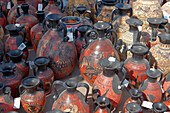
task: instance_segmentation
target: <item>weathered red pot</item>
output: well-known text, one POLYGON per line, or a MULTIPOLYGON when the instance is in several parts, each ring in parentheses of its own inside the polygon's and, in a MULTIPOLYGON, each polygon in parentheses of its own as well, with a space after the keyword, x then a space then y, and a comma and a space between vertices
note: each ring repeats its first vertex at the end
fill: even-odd
POLYGON ((45 93, 41 88, 37 87, 39 85, 40 81, 41 80, 37 78, 32 76, 28 76, 30 77, 27 77, 23 79, 19 88, 20 95, 21 99, 21 102, 22 106, 27 113, 40 113, 42 112, 46 102, 46 97, 45 93))
POLYGON ((72 80, 68 80, 64 82, 60 81, 58 81, 56 80, 53 84, 53 88, 55 88, 55 91, 59 92, 56 89, 56 85, 60 85, 64 87, 67 90, 65 90, 58 96, 57 100, 54 101, 52 108, 52 110, 60 110, 64 112, 68 112, 83 113, 91 113, 90 105, 89 104, 87 100, 87 98, 89 91, 89 86, 85 83, 79 83, 78 85, 77 81, 72 80), (85 92, 85 96, 77 90, 75 90, 79 87, 85 87, 86 90, 87 88, 86 94, 85 92))
POLYGON ((14 49, 16 50, 9 51, 7 54, 12 62, 14 63, 16 67, 15 71, 19 73, 20 73, 23 78, 28 76, 29 72, 29 65, 27 61, 27 57, 24 53, 23 55, 23 51, 18 49, 14 49), (22 59, 22 58, 24 54, 25 59, 22 59))
MULTIPOLYGON (((25 0, 17 0, 17 5, 13 6, 8 13, 8 15, 7 19, 9 24, 16 24, 16 19, 21 15, 17 12, 19 12, 20 8, 19 8, 22 3, 25 3, 25 0)), ((35 11, 36 13, 36 9, 32 6, 30 4, 29 8, 29 12, 33 15, 36 16, 35 11)))
POLYGON ((48 20, 51 27, 43 36, 39 43, 37 51, 37 56, 45 56, 50 58, 50 68, 53 70, 55 79, 60 79, 69 75, 73 70, 76 64, 77 58, 77 54, 75 44, 74 46, 73 42, 68 42, 69 37, 66 37, 67 31, 66 26, 63 25, 65 24, 60 23, 59 25, 59 20, 61 19, 61 15, 55 14, 51 14, 47 16, 47 20, 48 20), (63 32, 64 30, 64 34, 63 32))
POLYGON ((24 4, 21 4, 21 7, 23 11, 23 13, 18 19, 17 17, 16 23, 25 25, 26 32, 27 38, 26 39, 29 43, 31 40, 30 33, 30 29, 35 25, 38 23, 38 19, 34 16, 30 14, 29 14, 28 10, 29 12, 28 8, 29 10, 30 5, 26 3, 22 3, 24 4))
POLYGON ((34 70, 34 75, 41 80, 44 84, 44 89, 46 94, 49 94, 51 91, 51 87, 54 80, 54 74, 52 70, 48 67, 47 68, 48 63, 49 65, 50 59, 46 57, 37 57, 34 61, 35 64, 38 68, 34 70))
MULTIPOLYGON (((91 41, 87 44, 86 45, 82 52, 80 56, 79 63, 79 69, 81 73, 81 74, 86 81, 91 85, 93 85, 94 82, 98 75, 99 74, 102 72, 102 69, 100 65, 99 66, 99 61, 102 59, 110 57, 114 57, 120 60, 119 56, 117 52, 114 47, 115 45, 115 43, 113 47, 111 40, 110 42, 110 40, 106 38, 106 34, 111 33, 109 32, 116 34, 114 30, 106 30, 110 27, 109 23, 103 22, 100 22, 96 23, 92 26, 96 29, 87 31, 85 38, 88 39, 90 39, 90 38, 86 36, 89 35, 91 33, 96 33, 96 36, 92 36, 96 38, 91 39, 91 41)), ((115 37, 114 43, 118 42, 116 41, 117 37, 115 37)))
POLYGON ((7 87, 4 86, 6 85, 2 82, 0 82, 0 104, 1 102, 0 107, 1 109, 2 107, 5 113, 9 111, 13 111, 14 109, 13 110, 14 103, 13 99, 11 95, 11 88, 7 87))
POLYGON ((21 83, 22 77, 20 74, 14 71, 15 67, 16 67, 14 63, 10 62, 11 63, 2 63, 2 64, 0 68, 1 73, 0 74, 0 82, 3 82, 5 85, 6 86, 11 88, 11 91, 12 97, 15 97, 19 96, 18 92, 18 88, 21 83))
POLYGON ((163 75, 159 70, 153 69, 147 69, 145 74, 144 72, 141 77, 142 82, 143 80, 143 76, 146 75, 149 77, 143 82, 142 83, 139 88, 143 93, 144 100, 147 100, 154 103, 155 102, 160 102, 162 99, 162 94, 161 83, 160 83, 162 80, 163 75), (158 82, 157 79, 159 76, 160 78, 160 79, 158 82))
POLYGON ((112 105, 112 109, 115 109, 120 103, 123 93, 122 88, 123 84, 122 84, 127 74, 125 69, 123 68, 122 67, 123 63, 122 65, 117 59, 113 57, 108 57, 110 58, 105 58, 100 60, 100 64, 103 69, 103 72, 99 74, 94 83, 93 88, 93 93, 94 99, 95 99, 97 95, 102 95, 108 90, 109 90, 106 95, 107 99, 108 97, 109 99, 113 106, 112 105), (120 80, 117 74, 116 74, 118 70, 123 72, 123 76, 122 80, 120 80))
POLYGON ((36 11, 37 17, 39 21, 39 23, 33 26, 30 31, 31 39, 32 44, 35 51, 36 52, 37 51, 37 47, 39 43, 40 38, 41 39, 43 35, 42 30, 43 32, 43 21, 45 17, 45 12, 43 11, 37 11, 37 13, 36 11))
POLYGON ((6 18, 2 11, 2 5, 0 5, 0 24, 3 28, 4 31, 5 29, 5 27, 7 23, 6 18))

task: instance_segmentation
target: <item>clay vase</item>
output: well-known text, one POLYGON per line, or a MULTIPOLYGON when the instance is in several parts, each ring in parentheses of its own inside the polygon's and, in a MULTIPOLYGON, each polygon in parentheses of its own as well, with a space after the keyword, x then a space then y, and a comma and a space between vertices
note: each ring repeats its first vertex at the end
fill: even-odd
POLYGON ((163 90, 166 91, 170 90, 170 73, 168 73, 163 82, 162 87, 163 85, 163 90))
MULTIPOLYGON (((124 66, 128 73, 129 77, 129 86, 131 87, 138 88, 142 81, 141 79, 141 75, 146 72, 146 70, 150 68, 151 62, 151 57, 152 57, 148 47, 140 43, 135 43, 137 44, 133 44, 130 50, 131 54, 132 52, 132 57, 129 58, 124 61, 124 66), (149 53, 150 54, 149 63, 148 60, 144 58, 144 54, 145 55, 149 53)), ((148 78, 147 76, 143 76, 143 81, 148 78)))
POLYGON ((143 104, 143 99, 142 92, 140 90, 136 89, 130 89, 129 92, 131 96, 131 97, 126 100, 123 107, 123 112, 126 113, 127 111, 126 106, 128 103, 132 103, 132 102, 136 103, 141 106, 142 102, 143 104))
POLYGON ((95 29, 87 31, 86 35, 85 36, 85 40, 90 39, 90 37, 88 37, 88 35, 92 35, 92 32, 94 35, 94 31, 96 35, 91 37, 91 40, 90 42, 86 44, 83 50, 80 55, 79 62, 79 69, 81 74, 86 81, 91 85, 93 85, 94 82, 98 75, 99 74, 102 72, 102 69, 100 65, 99 66, 99 61, 102 59, 110 57, 114 57, 118 59, 120 61, 119 56, 117 52, 114 47, 115 47, 115 43, 117 42, 117 37, 113 38, 114 40, 114 45, 112 45, 112 42, 108 39, 106 38, 107 34, 112 33, 114 33, 116 36, 116 32, 114 30, 108 29, 110 27, 109 23, 103 22, 97 22, 99 23, 95 23, 93 26, 95 29))
POLYGON ((107 99, 108 97, 109 99, 113 106, 112 105, 112 109, 116 109, 120 103, 123 93, 122 88, 123 90, 123 82, 127 74, 125 69, 123 68, 122 67, 123 64, 119 62, 116 58, 112 57, 107 58, 101 59, 99 63, 103 69, 103 72, 99 74, 94 83, 93 88, 93 98, 95 99, 97 95, 102 95, 108 90, 109 90, 106 95, 107 99), (119 71, 123 72, 123 76, 121 81, 118 76, 117 71, 119 71))
POLYGON ((170 62, 169 58, 170 54, 170 34, 166 33, 162 33, 158 35, 160 42, 156 45, 151 48, 150 51, 152 54, 152 63, 154 67, 155 65, 155 68, 159 70, 163 73, 164 77, 169 73, 170 73, 170 65, 169 67, 170 62))
POLYGON ((7 87, 4 86, 6 85, 2 82, 0 82, 0 104, 1 102, 0 107, 3 108, 4 112, 1 112, 4 113, 5 112, 6 113, 6 112, 14 110, 13 108, 14 104, 13 97, 12 99, 11 92, 11 88, 7 87))
POLYGON ((75 38, 74 42, 76 47, 77 53, 79 56, 81 52, 81 50, 82 50, 84 45, 86 45, 85 38, 85 34, 88 30, 92 28, 92 26, 88 25, 80 25, 80 27, 79 25, 75 31, 75 38), (79 38, 78 36, 78 31, 80 34, 79 38))
MULTIPOLYGON (((16 20, 20 15, 19 11, 20 12, 21 12, 19 7, 20 7, 21 4, 26 2, 24 1, 26 0, 17 0, 17 5, 13 6, 8 13, 8 15, 7 19, 9 24, 16 24, 16 20)), ((30 4, 29 9, 29 11, 28 12, 33 15, 36 16, 35 11, 36 13, 36 9, 32 6, 30 4)))
POLYGON ((16 67, 15 71, 19 73, 23 78, 28 76, 29 72, 29 65, 27 61, 27 56, 24 54, 23 53, 23 51, 18 49, 10 51, 7 53, 7 54, 12 62, 14 63, 16 67), (25 57, 25 59, 22 59, 23 55, 25 57))
POLYGON ((169 94, 170 96, 170 90, 166 90, 164 93, 164 97, 163 102, 167 107, 169 111, 170 109, 170 99, 169 94))
POLYGON ((26 33, 26 37, 27 35, 26 39, 28 42, 29 44, 31 40, 30 32, 31 28, 38 23, 38 19, 34 16, 30 14, 29 14, 28 10, 29 10, 30 5, 26 3, 22 3, 24 4, 21 4, 21 7, 23 11, 23 13, 18 19, 17 17, 16 23, 21 25, 21 24, 25 25, 26 33))
POLYGON ((0 24, 0 37, 1 41, 4 41, 4 36, 5 34, 2 26, 0 24))
POLYGON ((133 17, 135 17, 139 19, 144 23, 142 27, 142 30, 147 30, 149 26, 149 23, 147 21, 148 18, 162 18, 163 15, 162 14, 161 7, 158 0, 151 0, 153 1, 147 0, 137 0, 135 3, 134 1, 132 5, 133 11, 133 17))
POLYGON ((153 113, 163 113, 168 110, 167 109, 167 108, 165 104, 160 102, 156 102, 152 104, 153 109, 152 107, 153 111, 153 113))
POLYGON ((53 88, 55 89, 56 93, 58 92, 56 88, 56 86, 60 85, 64 87, 67 90, 65 90, 59 95, 55 94, 58 96, 57 100, 54 101, 52 108, 52 110, 60 110, 64 112, 70 112, 81 113, 79 112, 84 113, 91 113, 90 105, 89 104, 87 100, 87 98, 89 91, 89 86, 85 83, 79 83, 78 85, 78 82, 73 80, 68 80, 64 82, 56 80, 53 84, 53 88), (79 91, 76 89, 79 87, 84 87, 86 90, 85 96, 79 91))
POLYGON ((136 104, 138 103, 133 102, 132 103, 128 103, 126 106, 126 108, 128 112, 123 112, 126 113, 141 113, 142 111, 142 107, 141 109, 140 105, 136 104))
POLYGON ((55 1, 57 0, 49 0, 48 3, 48 5, 43 9, 46 13, 46 15, 51 14, 59 14, 63 16, 66 16, 66 14, 64 14, 63 5, 63 1, 61 0, 57 1, 59 0, 55 1), (60 5, 61 3, 61 7, 60 5))
POLYGON ((163 14, 163 18, 164 18, 168 19, 168 23, 170 23, 170 17, 167 15, 170 15, 170 1, 168 1, 162 6, 161 10, 162 9, 163 14))
POLYGON ((34 62, 37 67, 38 68, 34 70, 34 75, 41 80, 44 84, 44 90, 47 96, 48 93, 49 95, 51 91, 51 87, 54 80, 54 74, 52 70, 48 67, 47 68, 48 63, 49 65, 50 59, 46 57, 37 57, 34 61, 34 62))
POLYGON ((95 20, 94 24, 95 23, 98 21, 104 21, 110 23, 111 21, 112 15, 112 11, 117 8, 115 6, 118 2, 119 4, 119 0, 113 0, 115 1, 107 0, 102 0, 100 1, 96 1, 95 6, 94 6, 96 11, 94 17, 94 22, 95 20))
POLYGON ((120 3, 119 3, 114 6, 119 9, 113 11, 112 13, 111 24, 113 25, 113 29, 115 29, 117 33, 119 39, 126 31, 128 31, 129 27, 129 26, 126 22, 127 19, 130 19, 129 14, 128 16, 129 12, 131 17, 132 15, 132 9, 130 4, 120 3), (119 12, 118 16, 117 14, 116 11, 117 12, 119 12))
POLYGON ((40 88, 38 86, 40 83, 40 79, 37 78, 32 76, 28 76, 30 77, 27 77, 23 79, 19 88, 20 95, 21 101, 20 99, 22 106, 27 113, 42 113, 43 110, 46 102, 46 96, 44 91, 40 88))
POLYGON ((143 82, 142 83, 140 86, 140 88, 139 88, 143 93, 144 100, 147 100, 154 103, 155 102, 160 102, 162 98, 161 82, 163 77, 162 73, 158 70, 151 68, 153 69, 147 69, 145 74, 144 72, 141 77, 142 82, 143 80, 143 76, 146 75, 149 77, 143 82), (157 79, 159 76, 160 78, 160 79, 158 82, 157 79))
POLYGON ((108 98, 104 96, 107 94, 105 93, 104 95, 99 97, 94 101, 94 105, 96 105, 95 110, 94 108, 94 113, 111 113, 112 105, 108 98))
POLYGON ((10 62, 8 63, 2 63, 1 67, 0 68, 1 73, 0 74, 0 82, 3 82, 5 85, 6 86, 11 88, 11 91, 12 97, 16 97, 19 96, 18 92, 18 88, 21 83, 22 77, 19 73, 14 71, 15 67, 16 67, 14 63, 10 62))
POLYGON ((3 28, 4 31, 5 29, 5 27, 7 23, 6 18, 2 11, 2 5, 0 5, 0 24, 3 28))
POLYGON ((36 52, 37 51, 37 47, 39 43, 39 42, 43 35, 42 30, 43 32, 43 21, 45 17, 45 12, 43 11, 38 11, 36 12, 37 16, 37 17, 39 21, 39 23, 33 26, 30 31, 31 39, 32 44, 35 51, 36 52))
MULTIPOLYGON (((135 43, 140 42, 143 38, 142 36, 141 38, 140 31, 138 29, 139 26, 142 26, 143 22, 138 19, 136 19, 130 18, 132 19, 128 19, 127 18, 126 23, 129 24, 129 30, 127 31, 119 37, 119 41, 122 43, 118 44, 120 43, 117 44, 121 47, 119 48, 120 50, 118 51, 121 59, 121 61, 125 61, 125 53, 126 51, 124 50, 131 48, 131 46, 135 43)), ((127 54, 127 58, 128 58, 132 57, 132 53, 128 51, 127 54)))
POLYGON ((43 36, 39 43, 37 51, 37 57, 41 56, 45 56, 50 58, 50 68, 53 70, 55 79, 60 79, 69 75, 73 70, 76 64, 77 58, 76 48, 73 42, 68 42, 69 38, 67 36, 66 38, 67 31, 66 27, 63 23, 59 23, 59 19, 60 20, 62 16, 57 14, 51 14, 47 16, 47 20, 48 20, 51 27, 43 36))
POLYGON ((19 30, 20 32, 24 27, 25 26, 20 26, 18 27, 14 24, 10 24, 8 25, 4 28, 7 28, 5 29, 9 31, 9 35, 4 43, 5 43, 5 52, 7 53, 12 50, 18 49, 22 49, 24 53, 24 54, 28 56, 28 50, 25 44, 26 44, 25 37, 23 37, 19 34, 19 30), (26 48, 18 48, 22 45, 23 45, 24 43, 25 47, 26 48))
POLYGON ((81 23, 84 25, 92 25, 92 15, 91 11, 87 10, 87 7, 83 6, 79 6, 81 7, 77 7, 76 10, 73 11, 73 15, 71 16, 79 16, 80 18, 81 23), (90 16, 87 16, 88 15, 90 16))

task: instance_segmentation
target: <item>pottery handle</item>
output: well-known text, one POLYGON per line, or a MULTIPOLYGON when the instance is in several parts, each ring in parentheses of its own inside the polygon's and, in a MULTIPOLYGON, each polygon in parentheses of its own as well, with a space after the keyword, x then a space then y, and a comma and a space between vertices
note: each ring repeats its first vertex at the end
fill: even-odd
POLYGON ((95 15, 98 16, 99 12, 98 8, 101 7, 101 1, 96 1, 95 6, 95 11, 96 9, 95 15))
POLYGON ((2 5, 0 3, 0 12, 2 12, 2 5))
POLYGON ((42 0, 43 9, 47 6, 48 2, 47 0, 42 0))
POLYGON ((152 27, 151 40, 151 41, 155 41, 156 40, 157 32, 158 34, 157 29, 158 28, 154 28, 152 27))
POLYGON ((67 28, 65 24, 64 23, 60 23, 57 25, 57 29, 60 30, 64 30, 63 35, 64 33, 63 38, 67 36, 67 28))
POLYGON ((152 54, 149 50, 148 54, 149 52, 149 65, 151 68, 152 63, 151 65, 152 55, 152 54))
POLYGON ((5 90, 5 92, 4 93, 8 95, 10 98, 11 96, 11 88, 10 87, 6 87, 5 90))
POLYGON ((144 75, 147 75, 147 73, 143 73, 141 76, 141 85, 142 87, 144 83, 143 78, 144 75))
POLYGON ((76 39, 78 38, 78 29, 76 27, 73 31, 73 38, 76 39))
POLYGON ((22 95, 25 88, 24 89, 23 85, 20 85, 19 88, 19 94, 22 95))
POLYGON ((58 7, 59 5, 60 7, 59 11, 60 10, 63 14, 64 11, 63 6, 63 0, 61 0, 58 2, 58 0, 56 1, 57 0, 53 0, 55 1, 55 5, 58 7), (61 5, 62 6, 60 6, 60 5, 61 5))
POLYGON ((123 73, 123 77, 121 81, 120 82, 120 86, 123 86, 123 83, 126 77, 127 73, 126 69, 125 69, 123 66, 121 70, 123 73))
POLYGON ((89 38, 89 34, 94 32, 95 34, 95 35, 90 37, 90 39, 94 39, 93 40, 97 39, 97 38, 99 35, 97 30, 93 29, 89 29, 85 34, 85 42, 87 46, 88 44, 87 38, 88 40, 89 38), (94 36, 95 36, 95 37, 94 38, 94 36))
POLYGON ((83 13, 83 17, 87 17, 84 15, 89 14, 89 17, 92 22, 92 15, 90 10, 87 10, 87 11, 83 13))
POLYGON ((164 100, 163 98, 164 101, 169 100, 170 96, 169 98, 170 92, 170 90, 166 91, 164 93, 164 100), (166 94, 166 93, 168 93, 167 97, 166 94), (166 98, 169 97, 168 99, 166 98))
POLYGON ((19 18, 17 17, 21 16, 20 11, 20 6, 17 6, 17 13, 16 17, 19 18))
POLYGON ((161 71, 161 76, 159 80, 160 85, 163 78, 163 73, 161 71))
POLYGON ((111 33, 111 37, 112 39, 110 40, 113 40, 112 33, 116 34, 115 35, 114 40, 114 46, 113 44, 114 48, 116 48, 117 40, 118 37, 116 31, 112 29, 110 29, 107 31, 111 33))
POLYGON ((112 15, 111 15, 111 23, 113 23, 119 16, 116 16, 117 14, 120 14, 118 13, 119 11, 118 9, 114 9, 112 10, 112 15), (116 16, 116 17, 115 17, 116 16))
MULTIPOLYGON (((130 49, 126 49, 125 47, 125 54, 124 58, 126 61, 127 57, 127 52, 131 50, 130 49)), ((126 44, 125 45, 126 47, 126 44)))
MULTIPOLYGON (((131 8, 129 9, 130 15, 131 18, 133 14, 133 9, 131 8)), ((128 1, 129 1, 130 0, 128 0, 128 1)))
POLYGON ((22 55, 25 57, 25 63, 27 63, 27 58, 29 57, 25 54, 22 55))
POLYGON ((74 10, 72 16, 74 16, 76 12, 79 16, 80 18, 80 13, 76 10, 74 10))
POLYGON ((57 80, 55 82, 54 80, 52 87, 53 91, 56 91, 53 93, 55 93, 53 98, 55 99, 59 96, 58 92, 56 88, 56 85, 60 85, 64 87, 64 82, 57 80))
POLYGON ((3 55, 4 55, 2 51, 0 51, 0 62, 3 61, 3 55))
POLYGON ((43 28, 42 33, 44 34, 48 31, 47 24, 46 25, 47 18, 45 18, 42 23, 43 23, 43 28))
POLYGON ((141 106, 144 100, 143 96, 141 95, 140 97, 141 101, 142 102, 138 104, 141 106))
POLYGON ((87 90, 85 96, 85 101, 87 104, 87 98, 89 91, 89 86, 85 83, 79 83, 77 87, 85 87, 87 90))

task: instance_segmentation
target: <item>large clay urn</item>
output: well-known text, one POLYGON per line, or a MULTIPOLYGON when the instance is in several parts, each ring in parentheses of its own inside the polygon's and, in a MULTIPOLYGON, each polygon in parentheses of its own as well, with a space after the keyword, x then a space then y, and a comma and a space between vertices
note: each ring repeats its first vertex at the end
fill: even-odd
POLYGON ((37 56, 45 56, 49 58, 50 58, 50 68, 54 71, 54 75, 55 79, 60 79, 69 75, 73 70, 76 64, 77 59, 77 55, 76 48, 73 42, 68 42, 69 38, 67 36, 66 38, 67 32, 66 26, 62 23, 59 23, 59 19, 60 20, 62 16, 57 14, 51 14, 47 16, 47 20, 48 20, 51 27, 43 36, 39 43, 37 51, 37 56))
MULTIPOLYGON (((114 57, 118 59, 120 61, 119 56, 117 52, 114 47, 114 46, 110 40, 106 38, 107 34, 112 33, 114 33, 116 36, 116 32, 113 30, 108 30, 109 26, 110 27, 109 23, 105 22, 97 22, 99 23, 95 23, 93 26, 95 29, 87 31, 85 37, 86 41, 86 45, 81 53, 79 61, 79 66, 80 72, 84 79, 91 85, 93 85, 94 82, 98 75, 99 74, 102 72, 102 69, 100 65, 99 66, 99 61, 102 59, 110 57, 114 57), (96 35, 91 37, 91 41, 88 43, 87 41, 90 37, 87 36, 93 33, 94 35, 94 31, 96 35)), ((116 43, 117 37, 115 37, 114 43, 116 43)), ((112 36, 111 38, 113 38, 112 36)))

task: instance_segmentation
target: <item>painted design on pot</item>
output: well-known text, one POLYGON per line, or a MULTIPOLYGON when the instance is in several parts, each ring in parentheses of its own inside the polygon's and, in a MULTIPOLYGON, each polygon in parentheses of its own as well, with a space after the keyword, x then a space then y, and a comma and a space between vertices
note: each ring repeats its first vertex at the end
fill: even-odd
POLYGON ((81 74, 86 81, 91 85, 93 85, 94 82, 98 75, 99 74, 102 72, 102 69, 100 65, 99 66, 99 61, 102 59, 110 57, 114 57, 118 59, 120 61, 119 56, 117 52, 114 47, 116 42, 117 42, 117 37, 112 37, 110 38, 114 40, 114 46, 112 44, 110 40, 108 39, 106 39, 107 34, 112 33, 116 35, 116 33, 114 30, 108 29, 110 26, 108 23, 104 22, 98 22, 93 25, 94 29, 87 31, 87 32, 85 36, 85 40, 91 39, 88 41, 90 42, 86 44, 85 47, 82 52, 80 56, 79 63, 79 67, 81 74), (94 33, 95 31, 95 35, 93 37, 92 33, 94 33), (91 35, 89 38, 88 35, 91 35))
POLYGON ((32 76, 28 76, 30 77, 27 77, 23 79, 19 88, 21 100, 21 103, 24 109, 27 113, 38 113, 43 111, 44 106, 46 102, 46 96, 44 91, 40 88, 38 86, 40 83, 40 79, 37 78, 32 76))
POLYGON ((163 77, 162 73, 161 72, 157 70, 152 68, 153 69, 150 69, 146 70, 146 73, 143 73, 141 77, 142 82, 143 80, 143 76, 146 75, 149 77, 141 84, 139 89, 143 92, 143 95, 144 99, 154 103, 155 102, 160 102, 162 98, 161 82, 163 77), (157 78, 160 77, 160 79, 157 83, 157 78))
POLYGON ((168 110, 167 109, 167 108, 165 104, 160 102, 156 102, 152 104, 153 112, 158 113, 163 113, 168 110))
MULTIPOLYGON (((79 83, 78 85, 77 81, 72 80, 68 80, 64 82, 56 80, 53 84, 53 88, 57 93, 58 91, 56 90, 56 86, 59 85, 60 85, 67 89, 65 90, 58 96, 57 100, 54 101, 52 108, 52 110, 60 110, 66 112, 83 113, 91 113, 90 105, 89 104, 87 100, 87 98, 89 91, 89 86, 85 83, 79 83), (86 90, 87 88, 86 94, 85 92, 85 96, 76 89, 79 87, 85 87, 86 90)), ((57 94, 56 95, 57 97, 57 94)))

